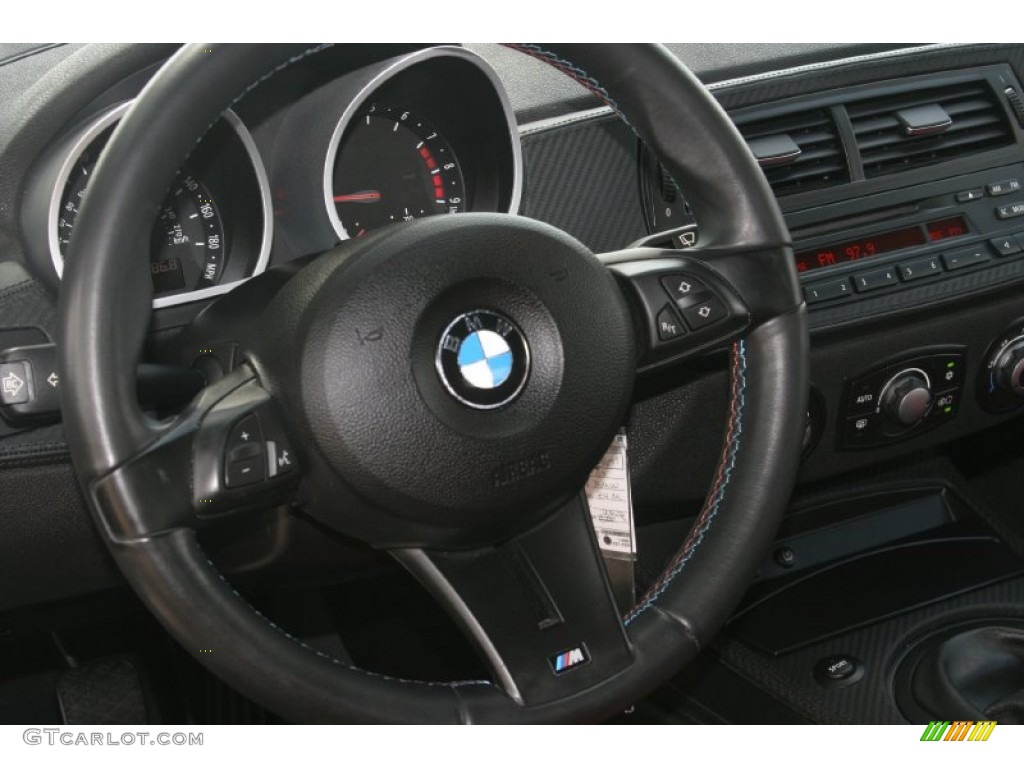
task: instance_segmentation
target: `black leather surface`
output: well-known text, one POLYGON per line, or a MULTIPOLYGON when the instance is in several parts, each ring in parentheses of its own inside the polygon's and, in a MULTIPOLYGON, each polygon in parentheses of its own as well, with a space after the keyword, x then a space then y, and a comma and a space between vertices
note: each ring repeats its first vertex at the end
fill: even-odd
POLYGON ((937 643, 921 658, 911 680, 912 693, 919 704, 937 719, 981 720, 998 718, 999 722, 1018 724, 1024 721, 1024 709, 1018 705, 1024 685, 1024 629, 999 625, 972 629, 958 633, 937 643))
MULTIPOLYGON (((111 548, 126 576, 160 620, 192 652, 214 648, 198 657, 241 691, 299 722, 328 720, 561 721, 607 716, 669 677, 714 634, 741 593, 779 519, 792 486, 803 428, 808 359, 806 319, 801 307, 764 324, 733 348, 729 428, 718 473, 702 517, 670 570, 626 620, 637 658, 631 669, 578 695, 533 708, 519 707, 488 683, 432 685, 382 678, 313 652, 255 612, 224 582, 185 529, 111 548)), ((247 85, 313 51, 300 48, 203 45, 184 50, 165 67, 121 124, 94 173, 90 195, 80 213, 62 295, 62 371, 76 374, 75 385, 64 392, 64 411, 73 455, 86 483, 126 459, 156 433, 131 406, 134 365, 149 304, 145 264, 116 258, 145 240, 144 213, 160 202, 167 182, 198 135, 247 85)), ((693 197, 706 219, 707 243, 737 247, 784 247, 789 239, 770 191, 737 132, 699 84, 664 50, 640 46, 593 47, 564 46, 561 50, 606 85, 639 132, 665 158, 681 183, 702 191, 693 197)), ((795 272, 790 269, 786 288, 795 296, 795 272)))
POLYGON ((64 456, 55 464, 38 465, 44 458, 23 456, 18 460, 10 458, 0 470, 0 527, 3 551, 0 564, 0 611, 85 595, 125 584, 106 548, 84 504, 74 473, 64 456))

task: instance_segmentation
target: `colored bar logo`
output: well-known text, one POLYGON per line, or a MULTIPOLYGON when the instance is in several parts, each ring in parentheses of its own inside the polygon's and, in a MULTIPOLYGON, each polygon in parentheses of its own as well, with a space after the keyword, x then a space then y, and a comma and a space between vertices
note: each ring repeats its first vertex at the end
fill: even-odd
POLYGON ((553 670, 557 675, 584 664, 589 661, 589 657, 584 646, 582 645, 552 656, 549 659, 553 670))
POLYGON ((922 741, 987 741, 992 732, 997 724, 997 721, 931 721, 926 728, 920 739, 922 741))

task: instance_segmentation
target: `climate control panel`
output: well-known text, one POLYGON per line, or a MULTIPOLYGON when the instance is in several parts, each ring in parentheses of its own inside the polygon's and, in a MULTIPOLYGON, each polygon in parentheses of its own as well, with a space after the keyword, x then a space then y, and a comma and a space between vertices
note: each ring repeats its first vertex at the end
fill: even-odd
POLYGON ((980 370, 977 388, 981 405, 987 410, 994 413, 1008 412, 1024 405, 1024 319, 1020 319, 1005 329, 990 346, 986 353, 983 364, 980 370))
POLYGON ((908 438, 946 423, 955 417, 960 404, 965 370, 965 355, 962 347, 922 350, 853 377, 849 380, 844 402, 845 424, 841 434, 841 448, 851 450, 875 447, 908 438))

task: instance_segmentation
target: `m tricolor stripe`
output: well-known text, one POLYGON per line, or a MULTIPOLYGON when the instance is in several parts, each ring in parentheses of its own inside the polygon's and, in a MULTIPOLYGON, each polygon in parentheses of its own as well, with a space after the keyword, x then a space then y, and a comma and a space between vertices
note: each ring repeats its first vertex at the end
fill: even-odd
POLYGON ((583 645, 552 656, 549 660, 555 674, 560 674, 573 668, 581 665, 590 660, 583 645))

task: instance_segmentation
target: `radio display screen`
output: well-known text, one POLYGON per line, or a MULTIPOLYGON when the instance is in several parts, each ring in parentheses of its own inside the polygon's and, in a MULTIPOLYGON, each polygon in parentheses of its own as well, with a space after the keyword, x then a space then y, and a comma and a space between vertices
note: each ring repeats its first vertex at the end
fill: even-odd
POLYGON ((795 258, 798 271, 802 273, 868 258, 906 248, 922 245, 968 234, 969 230, 966 220, 961 216, 954 217, 928 222, 924 227, 916 225, 877 234, 872 236, 840 243, 824 245, 814 249, 797 252, 795 258))

